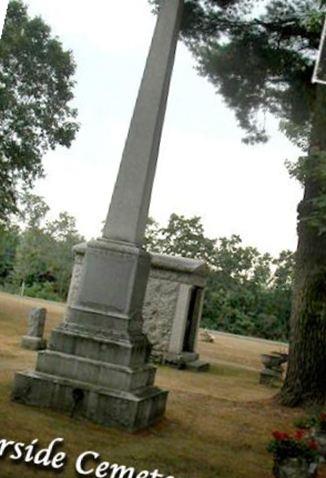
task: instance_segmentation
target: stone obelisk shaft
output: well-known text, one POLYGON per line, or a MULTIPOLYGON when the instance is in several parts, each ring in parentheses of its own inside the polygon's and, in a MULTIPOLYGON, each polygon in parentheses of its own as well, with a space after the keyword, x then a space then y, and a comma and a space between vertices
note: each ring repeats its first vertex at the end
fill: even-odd
POLYGON ((162 7, 156 27, 134 111, 120 166, 118 177, 115 186, 103 234, 108 239, 128 242, 140 245, 142 244, 146 225, 160 142, 175 54, 182 14, 184 0, 165 0, 162 7))
POLYGON ((77 252, 65 320, 51 334, 47 350, 39 352, 35 371, 16 373, 13 395, 14 400, 33 405, 41 405, 84 417, 106 426, 115 426, 132 431, 145 428, 157 422, 164 414, 168 392, 155 387, 155 367, 149 363, 149 344, 142 327, 142 311, 150 266, 150 256, 141 246, 143 240, 155 171, 167 99, 184 0, 165 0, 159 17, 130 128, 104 232, 104 237, 81 246, 77 252))

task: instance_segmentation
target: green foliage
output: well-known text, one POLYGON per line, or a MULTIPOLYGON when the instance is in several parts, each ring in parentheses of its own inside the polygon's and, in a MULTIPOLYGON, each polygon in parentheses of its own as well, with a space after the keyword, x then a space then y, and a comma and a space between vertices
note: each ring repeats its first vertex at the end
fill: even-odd
POLYGON ((16 226, 4 225, 0 226, 0 284, 4 285, 4 283, 9 277, 13 269, 14 261, 15 256, 17 247, 19 240, 19 230, 16 226))
POLYGON ((150 251, 163 254, 180 255, 185 257, 203 259, 209 264, 210 269, 204 305, 202 325, 207 328, 221 330, 237 334, 251 335, 273 339, 287 340, 289 331, 289 320, 291 305, 291 292, 294 261, 293 254, 289 251, 282 251, 278 258, 274 259, 268 254, 261 254, 256 248, 242 245, 241 237, 234 235, 229 238, 224 237, 214 240, 206 237, 200 218, 196 217, 188 219, 183 216, 172 214, 168 223, 167 227, 161 227, 151 218, 147 232, 147 247, 150 251))
POLYGON ((146 234, 145 246, 153 252, 158 252, 169 255, 170 254, 191 258, 199 258, 204 259, 209 262, 214 249, 215 241, 209 239, 204 236, 204 230, 199 217, 194 217, 188 220, 183 216, 171 214, 167 227, 160 228, 156 222, 151 219, 149 221, 146 234))
POLYGON ((291 177, 296 179, 297 180, 303 185, 304 185, 306 179, 307 169, 307 156, 300 156, 295 162, 291 162, 288 160, 285 161, 285 165, 291 177))
POLYGON ((297 162, 293 163, 287 162, 287 167, 291 176, 297 179, 300 183, 305 184, 309 181, 313 184, 315 184, 316 194, 311 198, 307 200, 305 206, 301 206, 302 213, 300 219, 304 223, 315 230, 319 236, 326 233, 326 151, 315 151, 306 156, 300 157, 297 162))
POLYGON ((148 218, 146 228, 146 234, 144 240, 144 248, 149 251, 154 252, 160 252, 161 248, 160 247, 160 231, 161 229, 159 225, 153 218, 149 217, 148 218))
POLYGON ((316 411, 313 415, 301 417, 297 418, 294 422, 294 425, 298 428, 304 430, 308 430, 313 428, 320 432, 325 433, 326 433, 326 413, 325 411, 319 412, 316 411))
POLYGON ((228 106, 234 110, 240 125, 247 133, 245 142, 266 141, 268 137, 264 122, 265 113, 270 113, 280 119, 283 131, 296 143, 303 145, 303 139, 308 140, 311 129, 311 116, 314 105, 316 88, 311 82, 312 73, 320 38, 324 16, 319 0, 296 0, 292 2, 285 0, 269 0, 264 8, 254 3, 246 7, 246 13, 242 8, 234 9, 224 8, 218 9, 209 2, 204 4, 202 15, 205 20, 204 24, 210 24, 211 28, 198 27, 200 31, 190 36, 187 41, 199 62, 199 71, 212 82, 223 96, 228 106), (198 45, 198 34, 201 40, 198 45))
POLYGON ((208 282, 203 314, 203 324, 209 328, 217 329, 237 334, 250 335, 272 339, 287 340, 289 331, 289 319, 291 308, 291 297, 292 277, 294 264, 293 255, 290 251, 283 251, 277 259, 273 259, 267 254, 260 254, 255 248, 242 246, 239 236, 233 236, 229 239, 223 238, 221 250, 217 245, 216 255, 219 259, 218 268, 211 271, 208 282), (224 246, 230 243, 230 247, 224 246))
POLYGON ((295 420, 294 419, 293 425, 297 428, 303 430, 308 430, 312 428, 312 427, 316 427, 317 421, 317 417, 315 416, 311 416, 307 417, 300 417, 295 420))
POLYGON ((52 36, 49 26, 45 24, 41 18, 29 18, 26 7, 20 0, 10 0, 0 45, 0 181, 1 185, 0 198, 0 221, 4 222, 8 221, 8 215, 13 212, 17 213, 17 195, 20 184, 29 189, 35 178, 43 175, 42 157, 48 149, 53 149, 58 145, 69 147, 79 127, 75 120, 77 113, 70 105, 73 95, 75 65, 70 51, 65 51, 58 39, 52 36))
MULTIPOLYGON (((311 127, 312 112, 316 95, 316 86, 312 84, 311 79, 324 19, 325 7, 319 0, 269 0, 265 1, 215 0, 192 0, 186 3, 182 32, 182 37, 195 56, 200 74, 207 78, 223 97, 226 103, 235 113, 240 126, 247 133, 243 141, 250 143, 267 141, 266 116, 269 113, 279 118, 281 129, 290 139, 301 147, 307 148, 311 127)), ((151 0, 152 5, 159 2, 151 0)))
POLYGON ((18 242, 10 276, 10 282, 18 288, 23 282, 25 286, 25 294, 53 300, 59 299, 64 300, 67 296, 73 263, 72 247, 76 244, 82 242, 83 238, 78 233, 76 228, 75 219, 65 212, 60 213, 57 219, 50 221, 45 221, 49 209, 42 198, 31 194, 26 194, 23 198, 23 203, 21 208, 24 228, 20 231, 18 242))
POLYGON ((34 284, 28 287, 25 287, 24 291, 24 295, 28 296, 29 297, 38 298, 48 300, 58 301, 62 300, 62 297, 56 292, 55 291, 55 286, 54 284, 49 282, 41 283, 35 282, 34 284))

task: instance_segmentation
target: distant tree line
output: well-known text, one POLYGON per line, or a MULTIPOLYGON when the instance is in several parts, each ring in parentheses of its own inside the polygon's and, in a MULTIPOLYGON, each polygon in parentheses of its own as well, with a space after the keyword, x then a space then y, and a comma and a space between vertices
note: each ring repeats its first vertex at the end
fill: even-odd
POLYGON ((47 219, 49 208, 43 199, 30 193, 26 193, 21 200, 19 220, 9 221, 5 224, 0 224, 0 287, 4 290, 14 293, 24 293, 24 295, 52 300, 65 300, 67 296, 73 262, 72 246, 84 240, 82 236, 77 232, 75 219, 66 212, 60 213, 57 219, 51 220, 47 219))
MULTIPOLYGON (((209 274, 203 313, 202 327, 239 334, 250 335, 272 339, 287 340, 289 331, 289 321, 291 305, 291 293, 294 258, 291 251, 282 251, 276 259, 267 253, 261 254, 256 248, 244 245, 240 237, 235 234, 228 238, 211 239, 205 236, 203 225, 199 217, 187 218, 172 213, 166 227, 161 227, 152 218, 148 222, 145 247, 152 252, 205 260, 209 266, 209 274)), ((19 219, 0 226, 0 287, 9 292, 52 300, 65 301, 67 297, 73 263, 72 246, 85 240, 77 231, 75 219, 65 212, 60 213, 58 218, 51 220, 47 219, 49 208, 43 199, 27 192, 21 200, 19 219)))

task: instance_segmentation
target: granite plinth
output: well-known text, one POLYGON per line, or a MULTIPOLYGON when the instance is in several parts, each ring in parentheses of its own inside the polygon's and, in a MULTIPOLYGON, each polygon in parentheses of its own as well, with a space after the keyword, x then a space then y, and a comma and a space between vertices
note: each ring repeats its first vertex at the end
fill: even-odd
POLYGON ((16 373, 14 390, 11 397, 17 402, 27 405, 50 408, 64 413, 76 418, 85 418, 104 426, 121 428, 133 432, 155 424, 164 415, 168 393, 155 387, 150 387, 133 393, 111 390, 106 387, 101 387, 70 379, 38 372, 16 373))
POLYGON ((80 416, 106 426, 115 426, 134 431, 150 426, 164 415, 167 397, 167 393, 154 386, 156 367, 149 363, 150 345, 142 330, 142 306, 145 286, 149 271, 150 263, 149 254, 133 245, 104 240, 90 242, 87 246, 81 281, 75 303, 67 310, 64 322, 51 333, 47 350, 38 353, 35 371, 24 372, 16 374, 12 399, 21 403, 60 410, 73 416, 80 416))

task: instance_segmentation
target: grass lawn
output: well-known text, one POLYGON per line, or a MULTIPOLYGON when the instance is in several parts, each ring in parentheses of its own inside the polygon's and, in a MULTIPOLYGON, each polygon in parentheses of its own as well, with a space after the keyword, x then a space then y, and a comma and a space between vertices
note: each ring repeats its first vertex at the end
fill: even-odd
MULTIPOLYGON (((56 437, 64 438, 64 450, 70 458, 62 476, 66 478, 75 478, 74 463, 79 454, 87 450, 98 451, 104 460, 122 465, 134 466, 139 470, 150 470, 159 469, 161 473, 179 478, 271 478, 272 459, 265 450, 271 431, 275 429, 290 430, 294 419, 303 414, 302 410, 291 410, 278 406, 272 398, 278 390, 259 385, 260 353, 277 349, 276 345, 227 337, 218 337, 215 344, 200 343, 201 358, 209 360, 212 365, 210 372, 200 374, 160 367, 157 374, 157 385, 170 391, 166 418, 158 425, 146 431, 132 434, 104 428, 85 421, 78 421, 49 410, 26 407, 9 401, 15 371, 34 367, 35 353, 20 349, 20 340, 26 329, 26 318, 30 309, 43 304, 48 310, 47 333, 60 321, 64 309, 63 305, 31 299, 25 299, 0 293, 0 437, 27 443, 37 437, 45 447, 56 437)), ((24 463, 17 464, 6 458, 0 460, 0 478, 13 478, 50 477, 55 475, 50 471, 28 467, 24 463)))

